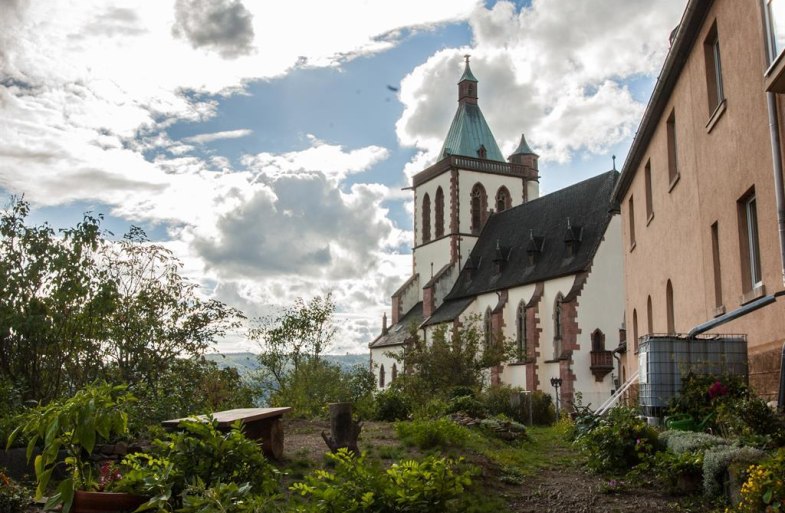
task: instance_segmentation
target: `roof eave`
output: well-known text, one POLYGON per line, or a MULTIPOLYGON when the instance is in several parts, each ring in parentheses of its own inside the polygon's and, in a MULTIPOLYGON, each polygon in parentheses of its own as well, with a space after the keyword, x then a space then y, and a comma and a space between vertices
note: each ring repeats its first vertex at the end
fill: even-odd
POLYGON ((612 194, 612 198, 620 203, 629 188, 635 173, 662 114, 670 99, 671 94, 695 42, 706 15, 714 0, 689 0, 681 19, 676 36, 667 56, 623 166, 620 177, 612 194))

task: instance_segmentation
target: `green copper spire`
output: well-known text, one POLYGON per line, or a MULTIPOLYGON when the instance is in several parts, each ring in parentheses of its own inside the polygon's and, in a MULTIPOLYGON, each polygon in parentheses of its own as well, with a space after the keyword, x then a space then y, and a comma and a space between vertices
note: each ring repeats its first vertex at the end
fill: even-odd
POLYGON ((469 64, 469 56, 465 55, 466 63, 464 72, 458 84, 459 105, 452 122, 439 156, 439 160, 451 155, 458 155, 504 162, 505 160, 477 102, 477 80, 472 73, 469 64))

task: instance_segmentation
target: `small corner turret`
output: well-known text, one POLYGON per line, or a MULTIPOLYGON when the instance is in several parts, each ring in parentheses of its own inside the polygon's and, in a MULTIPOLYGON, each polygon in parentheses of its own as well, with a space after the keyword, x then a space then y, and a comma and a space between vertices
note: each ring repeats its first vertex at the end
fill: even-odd
POLYGON ((517 148, 507 159, 510 164, 522 167, 526 177, 525 179, 527 183, 526 200, 529 201, 539 197, 539 192, 538 155, 531 149, 527 142, 522 132, 520 142, 517 148))
POLYGON ((458 102, 465 103, 477 104, 478 100, 478 96, 477 92, 478 81, 474 76, 470 68, 469 61, 470 55, 466 54, 465 56, 465 70, 459 81, 458 102))

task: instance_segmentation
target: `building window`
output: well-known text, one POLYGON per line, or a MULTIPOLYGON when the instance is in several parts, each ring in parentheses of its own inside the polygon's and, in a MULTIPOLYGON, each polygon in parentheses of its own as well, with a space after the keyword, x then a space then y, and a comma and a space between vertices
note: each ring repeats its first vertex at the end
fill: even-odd
POLYGON ((562 310, 563 298, 560 293, 555 300, 553 320, 554 320, 554 359, 557 359, 561 357, 562 349, 563 325, 562 320, 562 310))
POLYGON ((634 248, 636 243, 635 232, 635 221, 634 204, 634 200, 633 196, 630 196, 628 203, 629 234, 630 244, 630 251, 634 248))
POLYGON ((595 352, 605 351, 605 335, 598 327, 591 335, 592 348, 591 350, 595 352))
POLYGON ((634 308, 633 313, 632 321, 633 329, 633 341, 634 351, 637 352, 638 350, 639 338, 638 321, 637 316, 637 312, 634 308))
POLYGON ((714 287, 715 307, 719 308, 723 305, 722 294, 722 286, 719 241, 718 226, 718 222, 716 222, 711 225, 711 237, 712 245, 713 265, 714 287))
POLYGON ((422 206, 422 239, 423 243, 430 241, 431 236, 430 225, 430 196, 426 193, 423 199, 422 206))
POLYGON ((675 183, 679 175, 677 144, 676 131, 675 110, 673 110, 670 115, 666 123, 667 133, 668 163, 669 181, 671 185, 675 183))
POLYGON ((674 304, 673 289, 672 284, 669 279, 666 286, 666 299, 667 321, 667 330, 668 334, 675 334, 674 308, 674 304))
POLYGON ((397 366, 394 362, 391 371, 391 383, 395 381, 397 377, 397 366))
POLYGON ((527 330, 526 309, 525 305, 522 301, 518 306, 516 318, 516 336, 518 360, 521 361, 527 358, 527 330))
POLYGON ((653 312, 651 296, 647 296, 647 334, 653 334, 653 312))
POLYGON ((444 234, 444 194, 442 188, 438 187, 436 192, 435 199, 435 237, 438 238, 442 237, 444 234))
POLYGON ((379 388, 384 388, 385 386, 385 372, 384 365, 380 365, 379 378, 379 388))
POLYGON ((507 187, 501 186, 497 192, 496 197, 496 211, 501 212, 511 207, 511 197, 507 187))
POLYGON ((487 308, 485 313, 484 320, 484 343, 486 349, 490 347, 492 339, 492 317, 490 308, 487 308))
POLYGON ((484 188, 481 184, 478 183, 474 185, 471 194, 471 234, 478 234, 482 227, 486 210, 487 212, 487 195, 484 188))
POLYGON ((651 175, 651 164, 648 160, 645 166, 645 191, 647 222, 652 218, 654 214, 653 209, 652 190, 651 175))
POLYGON ((785 48, 785 0, 766 0, 766 15, 768 27, 769 44, 770 46, 769 50, 770 62, 773 62, 785 48))
POLYGON ((708 34, 704 44, 704 49, 706 68, 706 76, 708 96, 708 103, 710 116, 716 110, 725 98, 723 89, 722 70, 720 49, 716 21, 708 34))
POLYGON ((739 203, 738 207, 739 211, 740 242, 742 269, 743 289, 746 294, 762 284, 762 274, 761 270, 757 218, 756 197, 753 189, 739 203))

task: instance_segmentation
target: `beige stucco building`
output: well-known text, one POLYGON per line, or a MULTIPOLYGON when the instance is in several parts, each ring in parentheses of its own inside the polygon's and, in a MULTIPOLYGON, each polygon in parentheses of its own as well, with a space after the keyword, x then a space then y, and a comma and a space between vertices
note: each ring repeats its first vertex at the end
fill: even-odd
POLYGON ((775 400, 779 383, 780 355, 785 339, 785 305, 783 233, 782 148, 783 97, 771 90, 785 91, 779 83, 785 60, 781 54, 785 24, 783 0, 689 0, 679 27, 671 35, 671 48, 621 173, 614 195, 620 205, 622 218, 626 307, 625 313, 629 345, 624 363, 623 378, 637 370, 637 340, 646 334, 699 332, 747 334, 751 385, 763 397, 775 400))

